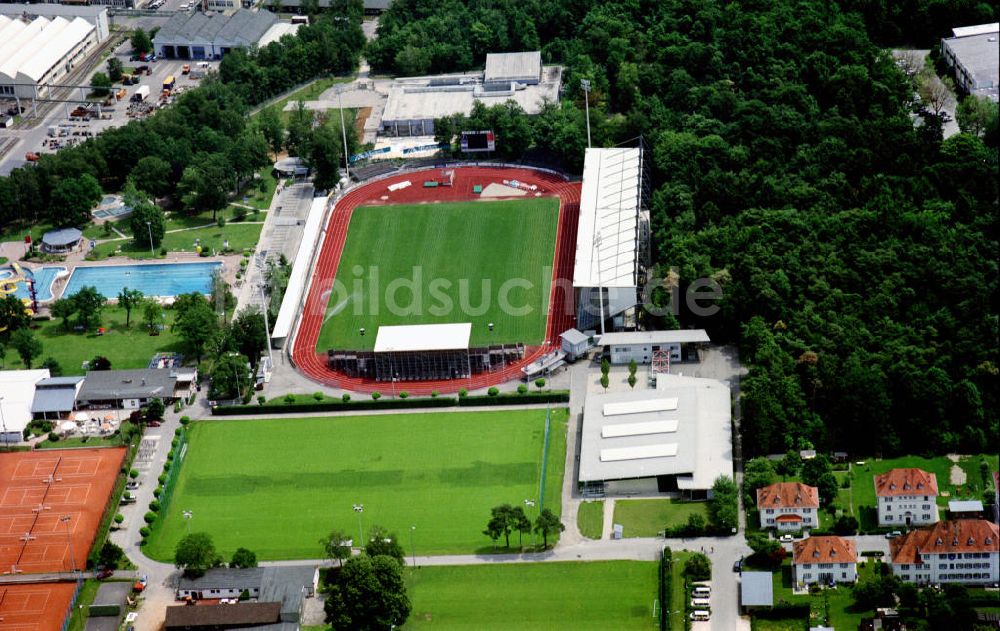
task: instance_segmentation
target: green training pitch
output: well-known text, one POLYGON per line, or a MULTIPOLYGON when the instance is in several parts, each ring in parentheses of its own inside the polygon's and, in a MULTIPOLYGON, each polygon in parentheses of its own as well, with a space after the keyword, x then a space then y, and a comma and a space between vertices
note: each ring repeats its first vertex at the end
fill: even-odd
POLYGON ((657 562, 603 561, 599 562, 574 562, 423 567, 409 575, 408 592, 412 601, 412 610, 404 629, 476 629, 480 631, 495 629, 541 630, 564 629, 625 630, 658 628, 658 618, 653 617, 653 604, 658 594, 657 562))
POLYGON ((537 198, 528 200, 470 202, 358 207, 354 210, 323 325, 317 341, 317 351, 324 352, 332 348, 366 350, 373 348, 379 325, 424 324, 472 322, 471 344, 513 343, 538 344, 544 339, 559 209, 558 198, 537 198), (492 333, 487 329, 490 322, 496 324, 492 333), (358 335, 361 328, 366 328, 366 336, 358 335))
MULTIPOLYGON (((190 530, 211 533, 217 549, 227 560, 237 547, 247 547, 266 560, 322 557, 320 538, 336 528, 357 539, 360 520, 351 505, 364 504, 360 525, 366 533, 376 523, 399 535, 408 555, 411 551, 410 526, 416 526, 413 539, 418 555, 491 552, 493 542, 483 534, 492 506, 538 497, 546 410, 521 410, 498 412, 427 413, 296 419, 203 421, 190 425, 188 448, 163 518, 156 522, 144 552, 156 560, 171 561, 176 544, 187 530, 182 511, 191 510, 190 530)), ((565 456, 566 411, 553 409, 544 500, 545 505, 558 514, 565 456)))

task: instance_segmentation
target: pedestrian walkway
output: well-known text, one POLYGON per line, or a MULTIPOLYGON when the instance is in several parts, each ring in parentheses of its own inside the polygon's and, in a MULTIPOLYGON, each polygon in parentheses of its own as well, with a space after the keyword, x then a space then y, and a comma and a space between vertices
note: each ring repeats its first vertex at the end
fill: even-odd
POLYGON ((604 507, 602 533, 601 540, 612 540, 614 524, 615 499, 611 498, 606 498, 604 501, 604 507))

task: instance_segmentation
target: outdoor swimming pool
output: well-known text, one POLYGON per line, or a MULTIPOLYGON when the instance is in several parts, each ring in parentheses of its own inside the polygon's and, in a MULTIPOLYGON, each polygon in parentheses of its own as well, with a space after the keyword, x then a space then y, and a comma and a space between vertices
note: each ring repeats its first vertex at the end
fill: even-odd
POLYGON ((98 207, 92 210, 92 216, 99 218, 109 218, 120 217, 132 213, 132 208, 124 204, 122 198, 116 195, 105 195, 102 199, 98 207))
POLYGON ((77 266, 72 274, 63 295, 68 296, 75 293, 85 286, 93 286, 108 299, 115 299, 123 288, 137 289, 147 296, 174 296, 195 292, 206 294, 210 293, 212 276, 216 269, 221 270, 221 262, 196 262, 191 263, 138 264, 130 265, 100 266, 77 266))
MULTIPOLYGON (((51 290, 53 282, 60 273, 66 272, 66 267, 44 267, 33 271, 26 268, 22 268, 26 276, 31 277, 34 281, 37 294, 37 301, 44 302, 52 299, 52 295, 51 290)), ((31 298, 26 283, 20 281, 17 285, 14 295, 19 298, 24 299, 31 298)), ((14 278, 15 274, 11 267, 0 268, 0 282, 14 278)))

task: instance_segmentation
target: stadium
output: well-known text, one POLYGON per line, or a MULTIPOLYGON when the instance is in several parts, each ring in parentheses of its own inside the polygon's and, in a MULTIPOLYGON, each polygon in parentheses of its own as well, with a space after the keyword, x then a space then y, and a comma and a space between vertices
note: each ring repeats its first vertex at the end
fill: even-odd
MULTIPOLYGON (((588 191, 587 168, 582 185, 552 171, 522 167, 442 165, 438 167, 399 172, 357 185, 339 200, 330 212, 290 343, 292 361, 300 372, 324 385, 361 393, 397 389, 417 395, 480 389, 524 377, 523 369, 559 348, 559 335, 576 326, 581 289, 573 271, 585 252, 594 267, 620 266, 623 251, 635 261, 642 235, 641 168, 593 170, 589 189, 599 192, 581 213, 581 191, 588 191), (597 222, 616 242, 636 244, 626 248, 616 247, 608 258, 594 251, 594 217, 623 216, 625 221, 610 219, 597 222), (614 213, 601 206, 601 200, 614 199, 614 213), (586 243, 577 242, 580 227, 586 232, 586 243), (401 308, 395 303, 400 296, 410 300, 401 308)), ((621 149, 589 149, 586 160, 595 165, 621 149)), ((641 148, 628 150, 641 163, 641 148)), ((631 285, 638 286, 638 268, 631 285)))

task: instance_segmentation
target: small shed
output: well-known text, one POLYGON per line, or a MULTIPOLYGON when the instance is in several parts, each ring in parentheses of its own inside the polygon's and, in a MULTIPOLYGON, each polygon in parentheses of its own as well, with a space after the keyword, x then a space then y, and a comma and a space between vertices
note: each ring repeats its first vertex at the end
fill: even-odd
POLYGON ((560 335, 561 341, 561 348, 567 355, 570 360, 574 360, 584 354, 591 345, 591 338, 577 329, 573 328, 564 332, 560 335))
POLYGON ((961 518, 971 519, 982 518, 984 511, 983 503, 978 500, 950 500, 948 503, 948 510, 949 518, 954 519, 963 519, 961 518))
POLYGON ((49 253, 63 253, 70 252, 78 247, 82 238, 82 233, 79 229, 73 228, 64 228, 45 233, 42 238, 42 250, 49 253))
POLYGON ((740 589, 740 607, 742 612, 746 613, 755 609, 773 607, 773 581, 771 572, 748 571, 742 573, 740 589))

